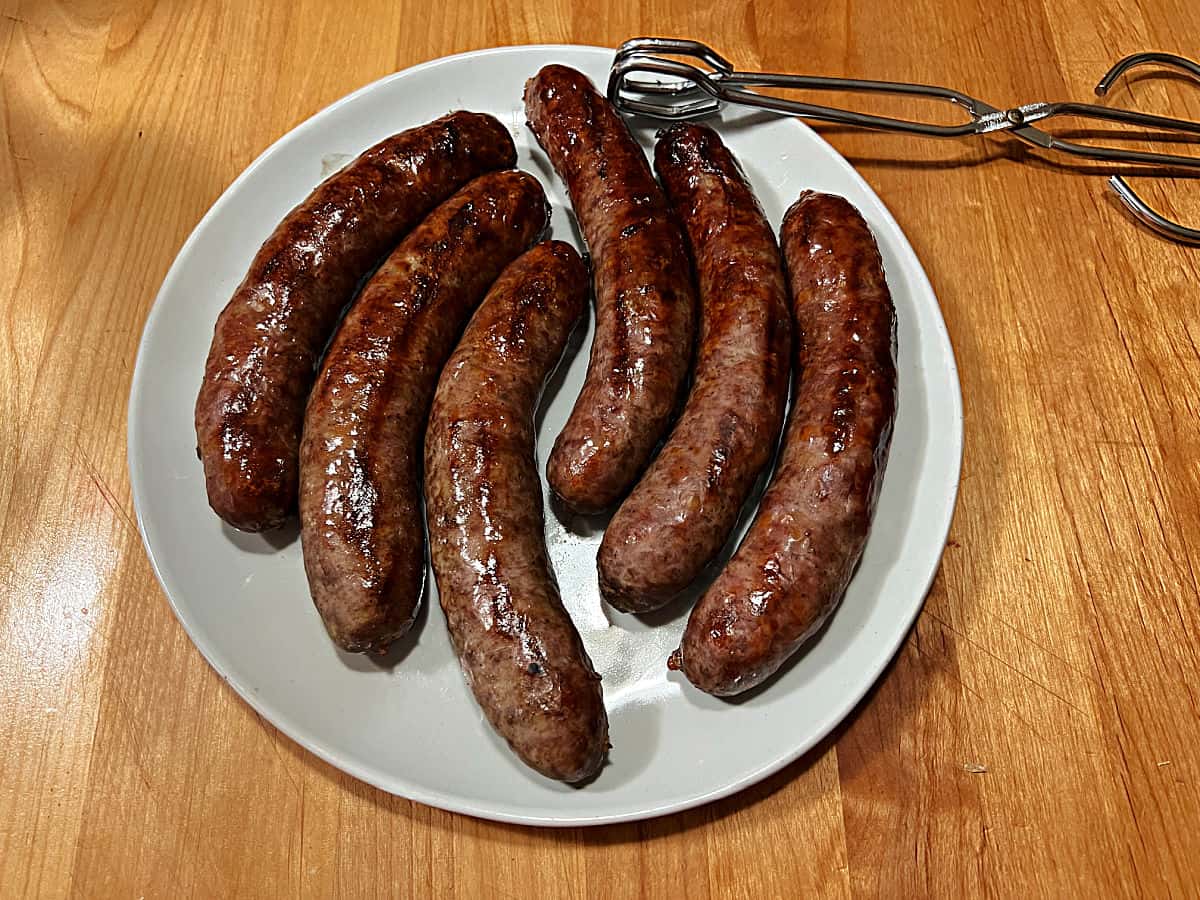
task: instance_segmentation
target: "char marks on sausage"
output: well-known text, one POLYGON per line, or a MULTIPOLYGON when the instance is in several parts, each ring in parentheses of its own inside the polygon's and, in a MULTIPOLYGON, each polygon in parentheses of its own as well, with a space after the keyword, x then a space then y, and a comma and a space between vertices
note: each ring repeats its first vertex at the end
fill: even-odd
POLYGON ((711 128, 689 124, 674 126, 661 135, 656 147, 656 167, 676 214, 685 227, 698 279, 700 302, 700 331, 694 380, 686 406, 657 458, 609 523, 597 558, 602 595, 618 610, 641 613, 662 606, 688 587, 724 546, 758 477, 769 462, 782 424, 787 395, 791 326, 782 264, 774 234, 736 160, 711 128))
POLYGON ((534 177, 514 170, 481 175, 441 205, 396 248, 368 283, 336 333, 308 403, 301 454, 300 518, 305 567, 314 601, 332 638, 347 651, 381 651, 409 629, 421 598, 426 564, 421 513, 420 461, 425 422, 441 368, 452 351, 467 320, 501 270, 535 241, 548 225, 548 209, 542 189, 534 177))
POLYGON ((553 64, 542 69, 525 87, 525 108, 530 127, 564 181, 592 259, 596 300, 596 325, 584 387, 567 422, 554 445, 547 468, 548 485, 567 507, 581 513, 598 513, 611 507, 628 491, 647 464, 654 449, 667 430, 683 390, 692 353, 695 297, 682 234, 641 150, 618 113, 579 71, 553 64))
POLYGON ((489 721, 526 763, 548 777, 573 783, 597 772, 607 749, 607 721, 599 680, 561 600, 545 544, 542 493, 535 460, 534 411, 544 381, 562 353, 570 331, 583 312, 587 296, 587 270, 575 250, 561 242, 543 242, 506 268, 472 319, 439 382, 426 435, 425 492, 432 558, 440 600, 456 650, 473 692, 489 721))
POLYGON ((786 214, 780 237, 792 291, 797 383, 778 465, 756 517, 740 547, 692 612, 680 647, 682 670, 697 687, 715 695, 732 695, 746 691, 769 677, 818 629, 839 601, 862 554, 887 458, 896 403, 895 314, 877 245, 862 215, 843 198, 806 191, 786 214))
POLYGON ((305 406, 322 351, 360 280, 433 208, 476 175, 515 164, 515 147, 505 127, 490 115, 456 111, 433 122, 384 139, 324 181, 280 223, 255 256, 247 274, 218 318, 195 410, 195 424, 210 506, 223 520, 240 529, 259 532, 279 525, 297 509, 298 455, 305 406))

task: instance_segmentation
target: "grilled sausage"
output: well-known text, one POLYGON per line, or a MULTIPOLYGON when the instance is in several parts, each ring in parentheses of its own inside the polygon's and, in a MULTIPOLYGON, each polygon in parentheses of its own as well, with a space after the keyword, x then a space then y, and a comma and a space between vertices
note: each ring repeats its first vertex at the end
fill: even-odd
POLYGON ((313 599, 333 640, 348 651, 380 651, 410 628, 424 587, 425 561, 419 478, 423 429, 438 376, 469 316, 501 270, 535 241, 548 224, 548 208, 540 184, 526 173, 508 171, 481 175, 440 206, 398 246, 364 288, 341 325, 326 356, 308 404, 300 460, 300 513, 304 560, 313 599))
POLYGON ((432 559, 441 604, 467 680, 489 721, 525 763, 547 776, 572 783, 597 772, 607 748, 607 720, 598 676, 562 603, 545 544, 542 496, 534 452, 534 413, 539 394, 587 300, 589 274, 575 250, 559 241, 537 245, 506 269, 472 319, 439 382, 425 439, 425 491, 432 559))
POLYGON ((548 484, 567 507, 582 513, 597 513, 614 505, 633 484, 668 428, 684 386, 692 351, 695 298, 683 238, 642 151, 615 110, 579 71, 553 64, 542 69, 525 87, 525 104, 528 123, 566 185, 592 260, 596 295, 596 324, 585 384, 551 454, 547 470, 548 484))
POLYGON ((608 524, 597 558, 601 593, 617 610, 640 613, 660 607, 686 588, 723 547, 758 476, 769 462, 782 425, 787 394, 791 326, 782 265, 774 234, 736 160, 711 128, 687 123, 673 127, 660 136, 655 152, 657 170, 676 213, 685 226, 698 278, 701 305, 700 333, 694 381, 683 413, 659 455, 608 524))
POLYGON ((781 239, 792 292, 798 384, 778 466, 756 517, 739 549, 694 609, 685 630, 681 650, 683 672, 698 688, 716 695, 738 694, 764 681, 817 630, 842 597, 863 550, 889 449, 896 400, 895 315, 877 246, 865 221, 854 207, 841 197, 805 192, 786 214, 781 239))
POLYGON ((218 319, 195 409, 195 424, 210 506, 225 522, 249 532, 278 526, 295 511, 297 500, 297 458, 305 406, 320 355, 359 282, 429 211, 478 174, 515 164, 515 147, 505 127, 491 116, 457 111, 431 123, 384 139, 326 180, 284 218, 258 252, 241 284, 218 319))

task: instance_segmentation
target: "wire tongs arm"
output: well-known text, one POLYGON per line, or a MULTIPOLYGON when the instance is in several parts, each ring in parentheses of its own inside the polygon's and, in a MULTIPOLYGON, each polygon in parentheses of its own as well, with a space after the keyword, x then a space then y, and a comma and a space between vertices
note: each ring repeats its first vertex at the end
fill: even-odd
POLYGON ((979 121, 985 114, 980 102, 957 90, 931 85, 822 76, 737 71, 711 48, 692 40, 641 38, 622 43, 610 74, 608 92, 610 100, 621 110, 669 119, 689 119, 715 114, 724 101, 824 121, 938 137, 957 137, 985 132, 992 123, 979 121), (972 118, 960 124, 936 124, 864 113, 825 105, 774 97, 746 89, 753 87, 766 87, 907 95, 947 101, 966 109, 972 118), (645 54, 666 53, 696 58, 711 67, 707 71, 689 63, 645 54), (634 73, 664 75, 678 80, 673 82, 651 81, 629 77, 634 73), (633 94, 686 98, 679 101, 639 100, 633 94))
MULTIPOLYGON (((807 119, 938 138, 951 138, 1005 131, 1037 147, 1095 161, 1200 170, 1200 157, 1100 146, 1063 140, 1033 124, 1066 116, 1200 135, 1200 122, 1087 103, 1067 102, 1042 102, 1002 109, 954 89, 926 84, 820 76, 738 71, 710 47, 689 39, 637 38, 624 43, 618 50, 609 78, 608 98, 622 111, 673 120, 713 115, 727 102, 774 111, 807 119), (950 102, 968 113, 968 122, 945 124, 878 115, 760 93, 752 88, 798 89, 903 95, 950 102), (695 62, 664 58, 661 54, 687 58, 695 62)), ((1200 243, 1200 232, 1167 220, 1144 203, 1122 178, 1114 175, 1109 182, 1137 218, 1158 232, 1176 240, 1200 243)), ((1097 84, 1096 95, 1103 96, 1118 77, 1133 67, 1152 63, 1172 67, 1200 78, 1200 64, 1169 53, 1141 53, 1119 60, 1097 84)))

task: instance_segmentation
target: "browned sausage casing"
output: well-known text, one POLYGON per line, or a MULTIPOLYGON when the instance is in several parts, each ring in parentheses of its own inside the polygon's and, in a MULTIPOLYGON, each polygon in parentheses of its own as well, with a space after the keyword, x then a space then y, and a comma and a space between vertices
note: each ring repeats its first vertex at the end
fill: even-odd
POLYGON ((771 676, 820 626, 844 593, 864 547, 889 448, 896 401, 895 314, 877 246, 865 221, 854 207, 841 197, 805 192, 786 214, 780 235, 793 297, 798 383, 778 465, 756 517, 737 552, 692 612, 681 643, 682 670, 698 688, 716 695, 739 694, 771 676))
POLYGON ((684 386, 692 352, 695 298, 682 235, 641 149, 616 111, 579 71, 553 64, 542 69, 525 87, 525 105, 529 124, 566 186, 592 259, 596 297, 596 325, 585 383, 573 410, 553 448, 546 471, 550 487, 568 507, 579 513, 597 513, 614 505, 633 484, 669 425, 684 386))
POLYGON ((538 238, 548 223, 548 208, 540 184, 526 173, 509 171, 480 176, 440 206, 398 246, 364 288, 335 335, 312 392, 306 415, 300 465, 300 513, 304 560, 313 599, 332 638, 347 651, 380 651, 410 628, 422 594, 426 566, 419 480, 423 431, 438 375, 470 315, 500 271, 538 238))
POLYGON ((787 396, 791 326, 782 265, 774 234, 736 161, 711 128, 691 124, 672 127, 661 135, 656 147, 656 167, 674 209, 685 226, 698 278, 701 307, 699 344, 693 385, 684 411, 659 455, 608 524, 598 556, 600 588, 606 600, 621 611, 643 612, 662 606, 686 588, 723 547, 757 478, 769 462, 782 425, 787 396))
POLYGON ((297 500, 297 458, 305 406, 321 353, 360 280, 433 208, 476 175, 515 164, 515 148, 506 127, 489 115, 457 111, 431 123, 384 139, 318 186, 308 198, 288 214, 259 250, 242 282, 218 319, 195 411, 198 451, 203 463, 210 506, 222 519, 241 530, 260 531, 277 526, 295 511, 297 500))
POLYGON ((529 251, 506 269, 472 319, 439 382, 426 435, 425 491, 432 559, 441 604, 466 677, 487 718, 523 761, 544 775, 569 782, 587 778, 598 770, 607 748, 607 720, 598 676, 562 603, 545 544, 542 496, 535 458, 534 412, 545 379, 561 355, 570 331, 584 310, 588 293, 588 273, 577 253, 563 242, 545 242, 529 251))

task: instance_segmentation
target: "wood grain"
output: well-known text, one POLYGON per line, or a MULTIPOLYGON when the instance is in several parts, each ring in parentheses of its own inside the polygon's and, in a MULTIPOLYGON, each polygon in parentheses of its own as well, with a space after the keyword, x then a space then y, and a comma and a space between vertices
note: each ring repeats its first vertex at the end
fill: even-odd
MULTIPOLYGON (((957 353, 966 403, 966 465, 952 539, 924 612, 887 674, 846 724, 809 756, 745 793, 699 810, 636 825, 553 832, 474 821, 388 796, 340 774, 277 734, 207 668, 171 615, 147 563, 134 523, 125 464, 125 408, 138 337, 158 285, 191 227, 241 169, 279 135, 343 94, 396 69, 450 52, 497 44, 564 41, 610 45, 635 34, 698 35, 744 66, 947 83, 1001 103, 1088 97, 1091 85, 1117 56, 1152 47, 1196 56, 1200 9, 1190 0, 915 1, 901 16, 884 0, 834 0, 821 4, 655 0, 611 3, 527 2, 170 2, 0 0, 0 354, 0 897, 442 896, 446 897, 1193 896, 1200 881, 1200 591, 1196 576, 1200 528, 1200 316, 1200 255, 1132 227, 1090 166, 1070 166, 994 141, 941 143, 828 128, 824 133, 865 174, 909 234, 938 292, 957 353)), ((1115 100, 1200 119, 1200 89, 1183 81, 1131 79, 1115 100)), ((1200 224, 1197 183, 1137 181, 1159 206, 1200 224)))

